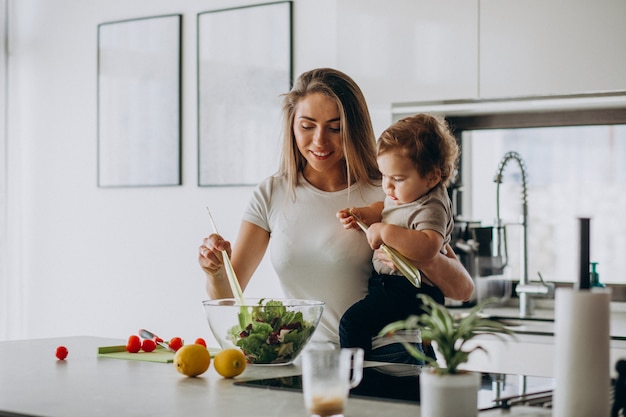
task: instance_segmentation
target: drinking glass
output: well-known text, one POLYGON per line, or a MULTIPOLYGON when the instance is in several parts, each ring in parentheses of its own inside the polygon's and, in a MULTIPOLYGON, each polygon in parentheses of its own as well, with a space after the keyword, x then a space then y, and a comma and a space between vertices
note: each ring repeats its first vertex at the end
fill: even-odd
POLYGON ((311 416, 320 417, 342 417, 350 389, 355 387, 361 382, 363 369, 363 359, 364 351, 359 348, 345 348, 343 349, 311 349, 303 352, 302 364, 303 378, 302 382, 305 406, 311 416))

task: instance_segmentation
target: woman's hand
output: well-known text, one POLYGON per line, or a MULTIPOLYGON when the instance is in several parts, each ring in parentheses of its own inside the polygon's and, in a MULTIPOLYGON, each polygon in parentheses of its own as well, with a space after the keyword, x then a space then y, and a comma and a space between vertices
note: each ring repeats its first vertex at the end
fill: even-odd
POLYGON ((396 271, 397 269, 394 263, 392 262, 384 251, 380 249, 376 249, 374 252, 374 258, 381 262, 384 265, 389 268, 393 271, 396 271))
POLYGON ((203 242, 199 249, 198 261, 202 269, 210 276, 215 276, 223 267, 224 263, 222 255, 222 251, 225 250, 230 256, 231 252, 231 244, 220 236, 216 234, 212 234, 202 240, 203 242))
POLYGON ((243 221, 235 244, 231 251, 231 243, 215 233, 205 238, 199 248, 198 261, 206 276, 206 287, 207 293, 211 299, 233 297, 223 259, 222 251, 226 251, 230 259, 241 288, 245 291, 246 287, 254 272, 260 263, 268 247, 270 236, 269 232, 254 224, 243 221))

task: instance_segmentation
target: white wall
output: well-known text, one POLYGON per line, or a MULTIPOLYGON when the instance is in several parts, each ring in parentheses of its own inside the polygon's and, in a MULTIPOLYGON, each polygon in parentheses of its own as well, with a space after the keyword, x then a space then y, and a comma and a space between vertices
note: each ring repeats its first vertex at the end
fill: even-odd
MULTIPOLYGON (((167 338, 177 335, 187 339, 211 336, 199 303, 205 298, 204 279, 196 260, 198 244, 211 230, 205 208, 209 205, 224 237, 235 240, 241 213, 251 193, 251 187, 207 188, 197 187, 196 38, 196 16, 200 12, 267 2, 263 0, 0 0, 0 6, 9 2, 9 65, 6 180, 1 189, 7 203, 6 232, 0 228, 0 340, 59 336, 88 335, 124 338, 143 326, 167 338), (177 13, 183 14, 183 80, 182 103, 183 185, 174 187, 99 189, 96 184, 97 138, 97 25, 104 22, 177 13)), ((347 71, 363 87, 372 115, 376 135, 392 121, 391 103, 385 94, 393 80, 368 78, 367 71, 350 61, 354 54, 348 49, 366 28, 357 25, 346 7, 357 7, 357 3, 349 0, 294 0, 294 75, 315 67, 330 66, 347 71)), ((265 260, 246 292, 251 296, 281 296, 271 266, 265 260)), ((357 2, 364 16, 376 15, 375 2, 357 2)), ((395 56, 406 50, 402 40, 382 46, 399 49, 387 55, 395 56)), ((462 91, 447 91, 445 97, 466 97, 462 91)), ((446 33, 445 22, 432 33, 446 33)), ((438 6, 424 1, 424 6, 446 8, 448 3, 438 6)), ((470 7, 478 10, 477 0, 470 7)), ((381 29, 373 24, 371 30, 381 29)))
POLYGON ((0 168, 0 274, 0 329, 4 328, 9 322, 10 311, 8 303, 4 299, 3 294, 9 294, 9 281, 7 278, 7 255, 8 251, 7 228, 7 172, 6 168, 7 154, 6 128, 7 124, 6 115, 6 108, 7 100, 6 91, 7 87, 6 68, 7 63, 6 54, 6 33, 8 29, 6 23, 7 0, 0 0, 0 168))
MULTIPOLYGON (((224 237, 235 240, 242 211, 250 195, 251 187, 213 188, 197 187, 196 108, 196 13, 261 2, 257 1, 143 0, 10 0, 9 113, 8 138, 9 258, 1 302, 8 317, 0 321, 0 340, 80 335, 106 336, 124 339, 142 326, 166 338, 177 336, 192 340, 197 337, 212 338, 199 303, 206 298, 203 275, 196 262, 197 246, 211 230, 205 207, 209 205, 224 237), (183 186, 170 187, 101 189, 96 186, 97 139, 96 135, 97 69, 97 25, 104 22, 174 13, 183 13, 183 186)), ((335 0, 295 0, 294 7, 295 74, 316 66, 335 66, 335 0)), ((247 293, 260 296, 280 296, 270 265, 265 260, 247 293)), ((387 125, 390 114, 376 122, 377 133, 387 125)))

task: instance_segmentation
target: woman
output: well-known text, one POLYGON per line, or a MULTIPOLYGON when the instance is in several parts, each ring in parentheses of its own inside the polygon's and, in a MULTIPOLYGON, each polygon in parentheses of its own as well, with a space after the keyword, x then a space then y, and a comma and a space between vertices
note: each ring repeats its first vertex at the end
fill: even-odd
MULTIPOLYGON (((348 307, 365 296, 371 269, 372 251, 363 235, 346 232, 335 216, 341 208, 365 206, 384 199, 375 157, 375 138, 368 109, 361 90, 350 77, 334 69, 322 68, 303 73, 297 80, 291 91, 284 96, 283 112, 284 122, 284 138, 280 168, 277 174, 266 179, 258 185, 244 214, 235 246, 231 249, 230 243, 213 234, 205 238, 199 249, 199 262, 206 275, 206 289, 211 298, 232 297, 221 255, 223 249, 229 253, 242 289, 247 285, 269 246, 271 261, 287 297, 323 300, 327 305, 314 339, 338 344, 339 319, 348 307)), ((473 289, 473 281, 448 245, 448 255, 441 255, 426 263, 417 265, 447 297, 460 300, 470 299, 473 289)))

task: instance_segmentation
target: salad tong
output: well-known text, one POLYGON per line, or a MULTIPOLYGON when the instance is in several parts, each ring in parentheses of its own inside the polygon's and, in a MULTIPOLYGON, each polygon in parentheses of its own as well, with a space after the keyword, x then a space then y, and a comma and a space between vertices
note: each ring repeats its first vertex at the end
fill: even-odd
MULTIPOLYGON (((231 262, 226 250, 222 250, 222 254, 225 268, 232 294, 238 304, 242 305, 245 304, 243 296, 243 293, 231 262)), ((208 207, 206 207, 213 229, 215 234, 219 235, 217 228, 212 215, 208 207)))
MULTIPOLYGON (((405 257, 396 250, 395 249, 384 244, 380 244, 380 248, 390 259, 395 266, 407 279, 411 284, 418 288, 421 287, 421 274, 419 270, 405 257)), ((368 227, 351 209, 349 211, 350 215, 354 218, 358 226, 365 232, 367 231, 368 227)))

